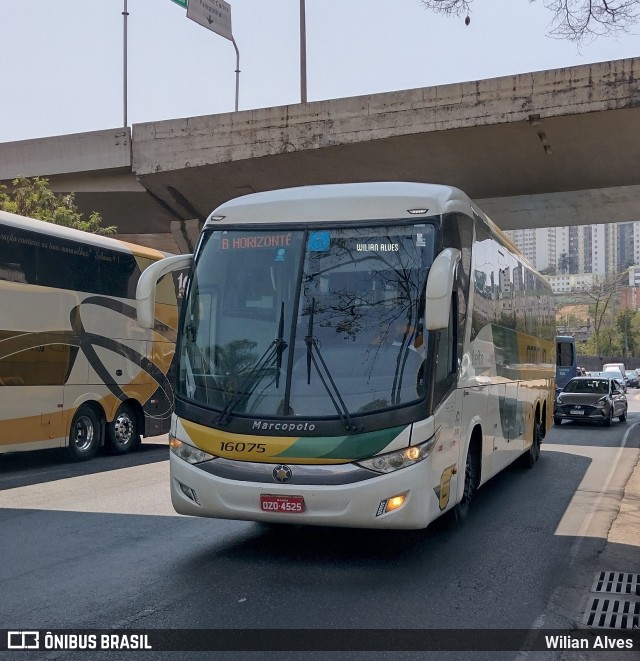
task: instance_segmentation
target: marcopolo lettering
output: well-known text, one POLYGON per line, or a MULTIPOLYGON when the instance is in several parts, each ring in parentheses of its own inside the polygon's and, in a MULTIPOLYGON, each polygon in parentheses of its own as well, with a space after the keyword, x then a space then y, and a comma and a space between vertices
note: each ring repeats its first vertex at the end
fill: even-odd
POLYGON ((316 427, 315 423, 301 422, 297 423, 293 422, 269 422, 257 420, 253 421, 252 429, 257 430, 291 431, 314 431, 316 427))

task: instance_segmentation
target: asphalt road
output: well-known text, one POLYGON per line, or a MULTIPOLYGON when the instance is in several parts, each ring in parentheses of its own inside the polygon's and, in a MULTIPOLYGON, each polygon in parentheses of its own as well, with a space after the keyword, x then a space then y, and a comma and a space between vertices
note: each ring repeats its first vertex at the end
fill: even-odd
MULTIPOLYGON (((166 439, 144 443, 140 452, 121 458, 99 456, 84 464, 69 464, 53 450, 0 456, 0 627, 10 629, 284 629, 365 629, 393 638, 398 629, 510 629, 571 628, 582 616, 582 609, 640 444, 640 404, 631 390, 629 420, 606 428, 566 422, 548 434, 539 463, 531 470, 512 466, 480 489, 466 524, 457 530, 443 520, 420 532, 350 530, 280 526, 185 517, 174 514, 169 499, 166 439)), ((216 653, 144 652, 145 659, 338 659, 535 659, 535 652, 317 652, 234 652, 216 653)), ((621 548, 632 572, 640 567, 640 548, 621 548)), ((88 658, 92 653, 47 652, 43 659, 88 658)), ((133 652, 101 652, 97 657, 103 661, 135 657, 133 652)))

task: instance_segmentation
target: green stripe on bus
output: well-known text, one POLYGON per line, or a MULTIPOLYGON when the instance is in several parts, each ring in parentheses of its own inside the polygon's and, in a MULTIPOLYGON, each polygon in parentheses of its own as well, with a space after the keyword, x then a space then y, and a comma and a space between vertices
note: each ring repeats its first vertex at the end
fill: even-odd
POLYGON ((355 460, 370 457, 380 452, 400 434, 407 427, 403 425, 397 427, 358 434, 333 437, 304 437, 297 440, 285 450, 276 456, 283 458, 318 458, 355 460))

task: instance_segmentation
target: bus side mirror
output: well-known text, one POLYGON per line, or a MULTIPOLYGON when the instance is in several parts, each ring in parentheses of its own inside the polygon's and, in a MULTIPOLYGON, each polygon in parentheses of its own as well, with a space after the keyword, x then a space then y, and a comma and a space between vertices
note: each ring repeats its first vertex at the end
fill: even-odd
POLYGON ((425 316, 424 325, 427 330, 440 330, 449 327, 450 316, 451 298, 456 270, 461 255, 460 251, 454 248, 446 248, 436 257, 431 267, 428 277, 426 287, 425 316))
POLYGON ((165 258, 153 263, 143 271, 138 281, 136 291, 136 296, 137 318, 139 326, 143 328, 153 329, 155 324, 155 308, 156 290, 157 282, 165 275, 173 271, 183 269, 189 268, 192 261, 193 255, 177 255, 165 258))

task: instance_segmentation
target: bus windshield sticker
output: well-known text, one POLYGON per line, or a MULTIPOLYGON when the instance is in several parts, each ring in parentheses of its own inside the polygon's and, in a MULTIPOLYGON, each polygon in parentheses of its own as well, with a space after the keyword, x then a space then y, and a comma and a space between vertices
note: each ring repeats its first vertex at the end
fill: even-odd
POLYGON ((399 252, 400 248, 400 243, 392 243, 356 243, 356 252, 399 252))
POLYGON ((314 231, 309 233, 307 244, 307 250, 310 252, 325 252, 329 250, 330 246, 330 231, 326 230, 314 231))

